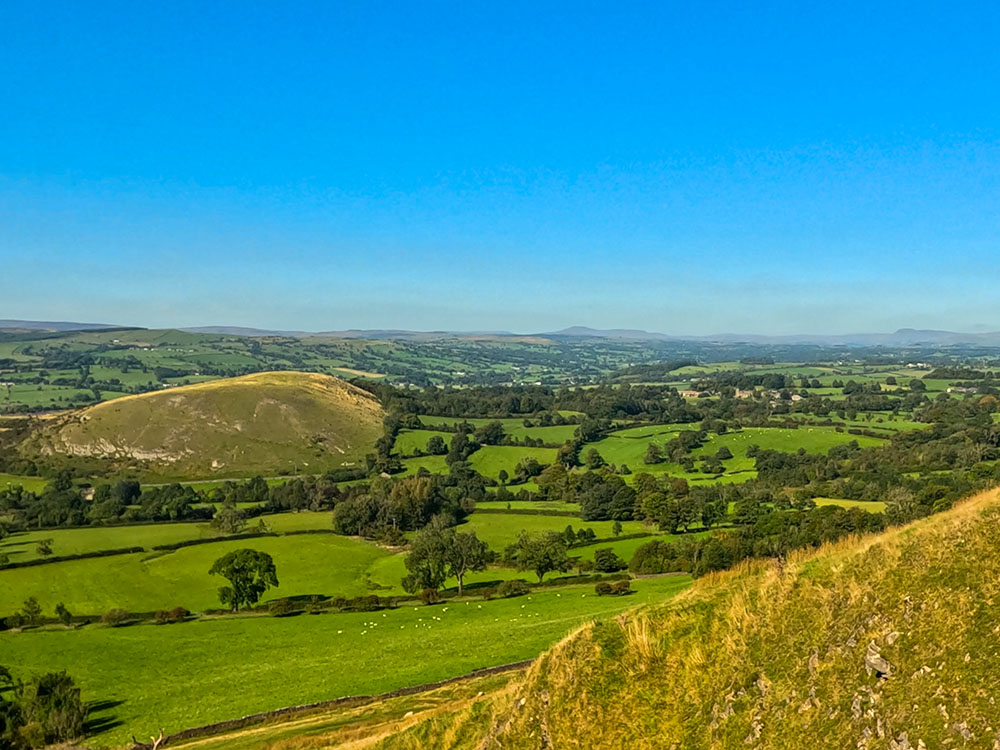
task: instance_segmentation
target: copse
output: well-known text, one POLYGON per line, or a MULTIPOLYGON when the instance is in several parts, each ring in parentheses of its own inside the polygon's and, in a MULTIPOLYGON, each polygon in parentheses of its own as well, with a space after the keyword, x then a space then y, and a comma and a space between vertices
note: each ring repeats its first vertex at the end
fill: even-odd
POLYGON ((334 531, 347 535, 359 535, 377 538, 384 535, 387 530, 406 531, 421 529, 435 516, 449 519, 454 523, 461 520, 474 509, 475 500, 485 497, 485 480, 463 462, 456 462, 451 465, 448 475, 411 476, 396 480, 378 478, 372 481, 365 492, 353 494, 337 503, 333 516, 334 531))
POLYGON ((516 543, 507 547, 504 553, 504 561, 513 565, 519 570, 524 571, 530 570, 535 573, 540 583, 548 572, 564 572, 570 569, 572 562, 568 557, 563 535, 557 532, 548 532, 538 536, 533 536, 523 531, 516 543))
POLYGON ((23 748, 38 748, 57 743, 64 743, 79 738, 84 734, 85 722, 88 710, 73 679, 66 672, 52 672, 35 677, 26 682, 16 681, 7 669, 0 665, 0 748, 15 750, 23 748))
POLYGON ((455 577, 458 584, 458 595, 463 596, 465 576, 470 572, 484 570, 495 557, 486 543, 478 539, 475 533, 458 532, 448 526, 443 519, 436 517, 417 534, 405 559, 405 564, 409 572, 402 580, 403 588, 410 593, 439 589, 449 577, 455 577))
POLYGON ((230 586, 221 587, 218 593, 220 602, 235 611, 256 604, 264 592, 270 587, 279 585, 274 561, 268 553, 250 549, 241 549, 232 551, 215 561, 209 572, 210 575, 220 575, 229 581, 230 586))

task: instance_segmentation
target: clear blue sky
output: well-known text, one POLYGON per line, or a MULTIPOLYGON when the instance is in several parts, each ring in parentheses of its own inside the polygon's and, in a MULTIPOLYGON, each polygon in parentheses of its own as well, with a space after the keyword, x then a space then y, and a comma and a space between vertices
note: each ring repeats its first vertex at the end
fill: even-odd
POLYGON ((48 2, 5 0, 0 12, 0 318, 93 320, 153 326, 223 324, 318 330, 354 327, 540 331, 576 324, 682 333, 882 331, 904 326, 1000 330, 1000 5, 950 3, 410 2, 48 2))

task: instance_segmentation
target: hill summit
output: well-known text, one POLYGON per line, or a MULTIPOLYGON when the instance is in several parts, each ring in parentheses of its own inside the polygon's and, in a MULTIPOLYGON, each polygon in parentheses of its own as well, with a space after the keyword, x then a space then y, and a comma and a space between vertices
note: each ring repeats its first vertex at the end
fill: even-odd
POLYGON ((111 400, 49 420, 24 441, 19 450, 25 455, 84 457, 106 461, 118 470, 133 470, 145 476, 164 476, 173 478, 230 477, 298 471, 312 474, 333 468, 357 465, 381 433, 383 410, 374 396, 340 379, 322 374, 283 371, 259 373, 111 400))
POLYGON ((755 562, 737 570, 705 577, 668 603, 590 624, 542 655, 522 681, 455 714, 437 717, 380 742, 380 750, 424 747, 430 739, 437 748, 529 749, 664 748, 852 748, 898 750, 947 747, 1000 749, 1000 505, 995 489, 966 501, 950 511, 880 535, 845 541, 780 561, 755 562))

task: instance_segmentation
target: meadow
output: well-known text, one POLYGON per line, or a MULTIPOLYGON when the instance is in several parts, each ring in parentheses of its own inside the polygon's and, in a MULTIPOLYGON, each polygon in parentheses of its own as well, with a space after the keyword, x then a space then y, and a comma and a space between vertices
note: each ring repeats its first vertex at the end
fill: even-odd
POLYGON ((117 628, 92 625, 76 631, 50 630, 0 634, 0 662, 16 672, 34 672, 42 663, 50 670, 66 669, 77 678, 86 699, 106 705, 91 718, 111 724, 87 742, 96 747, 120 745, 133 733, 144 737, 163 728, 168 732, 265 710, 348 695, 369 694, 443 679, 485 667, 531 659, 576 626, 594 618, 609 617, 627 608, 672 596, 690 583, 684 575, 634 581, 635 594, 625 597, 595 597, 592 584, 537 590, 528 596, 501 600, 456 602, 367 613, 348 613, 280 618, 261 616, 204 620, 165 626, 145 625, 117 628), (239 690, 233 690, 234 674, 238 674, 239 690))
MULTIPOLYGON (((517 465, 523 458, 534 457, 542 466, 554 462, 557 450, 553 448, 546 448, 515 446, 496 446, 488 445, 482 447, 469 456, 468 461, 471 467, 484 476, 496 479, 502 469, 510 476, 514 476, 517 465)), ((448 469, 444 456, 422 456, 403 459, 404 475, 415 474, 421 466, 432 473, 447 473, 448 469)))
POLYGON ((670 462, 649 465, 643 461, 650 442, 663 446, 681 430, 694 429, 697 425, 657 425, 631 428, 614 432, 599 441, 584 446, 583 455, 590 448, 596 449, 605 461, 620 466, 627 465, 633 473, 670 474, 698 482, 711 481, 744 481, 755 476, 754 461, 745 454, 751 444, 763 449, 793 452, 803 449, 809 453, 826 453, 830 448, 856 440, 861 447, 869 447, 881 444, 881 439, 835 431, 832 427, 806 426, 795 429, 773 428, 748 428, 719 435, 710 432, 704 445, 691 452, 695 460, 713 455, 724 445, 734 457, 721 461, 726 473, 718 478, 698 472, 687 472, 678 464, 670 462))
MULTIPOLYGON (((284 597, 351 597, 372 594, 403 596, 401 580, 406 574, 405 555, 357 538, 324 533, 228 540, 205 523, 178 523, 96 528, 56 529, 15 533, 0 543, 0 550, 9 554, 12 561, 35 559, 38 540, 51 539, 53 554, 61 555, 137 546, 147 548, 144 552, 50 563, 44 565, 0 571, 0 612, 15 612, 28 597, 35 596, 48 616, 60 601, 74 614, 99 615, 114 607, 144 613, 180 605, 195 612, 219 607, 216 591, 225 582, 207 574, 213 562, 231 549, 250 548, 270 553, 276 563, 280 586, 267 592, 264 602, 284 597), (213 539, 217 541, 166 551, 151 551, 152 546, 181 542, 192 539, 213 539)), ((582 521, 575 517, 500 513, 473 513, 459 529, 473 532, 499 554, 523 532, 537 534, 552 531, 561 532, 568 526, 593 529, 601 543, 570 549, 570 556, 590 560, 598 548, 611 547, 628 562, 636 547, 650 539, 615 540, 611 521, 582 521)), ((331 514, 302 512, 263 516, 273 531, 331 530, 331 514)), ((465 584, 473 586, 519 578, 534 581, 534 574, 493 566, 484 571, 468 574, 465 584)), ((623 522, 622 535, 660 533, 638 521, 623 522)), ((444 587, 453 589, 458 582, 449 578, 444 587)))

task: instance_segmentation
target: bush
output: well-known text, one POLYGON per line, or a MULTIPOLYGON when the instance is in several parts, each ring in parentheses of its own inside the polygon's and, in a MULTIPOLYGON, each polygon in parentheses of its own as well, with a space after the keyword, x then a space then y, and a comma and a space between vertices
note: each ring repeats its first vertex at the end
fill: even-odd
POLYGON ((289 615, 295 612, 296 608, 294 602, 287 598, 283 598, 271 602, 268 607, 269 614, 276 617, 280 617, 289 615))
POLYGON ((486 587, 481 590, 481 595, 483 600, 489 600, 497 595, 497 591, 495 587, 486 587))
POLYGON ((440 599, 440 595, 437 589, 427 587, 422 590, 419 595, 420 600, 426 605, 432 604, 438 602, 440 599))
POLYGON ((181 622, 185 620, 190 616, 190 612, 186 609, 182 607, 176 607, 170 610, 160 610, 155 613, 154 621, 158 624, 167 624, 181 622))
POLYGON ((622 596, 631 593, 631 581, 626 579, 611 584, 611 595, 622 596))
POLYGON ((599 581, 595 586, 595 592, 597 596, 607 596, 612 594, 612 584, 606 581, 599 581))
POLYGON ((119 626, 126 622, 129 618, 129 612, 120 608, 113 608, 102 615, 101 619, 102 623, 115 627, 119 626))
POLYGON ((519 579, 503 581, 497 589, 497 594, 503 598, 509 598, 528 594, 530 590, 525 582, 519 579))

